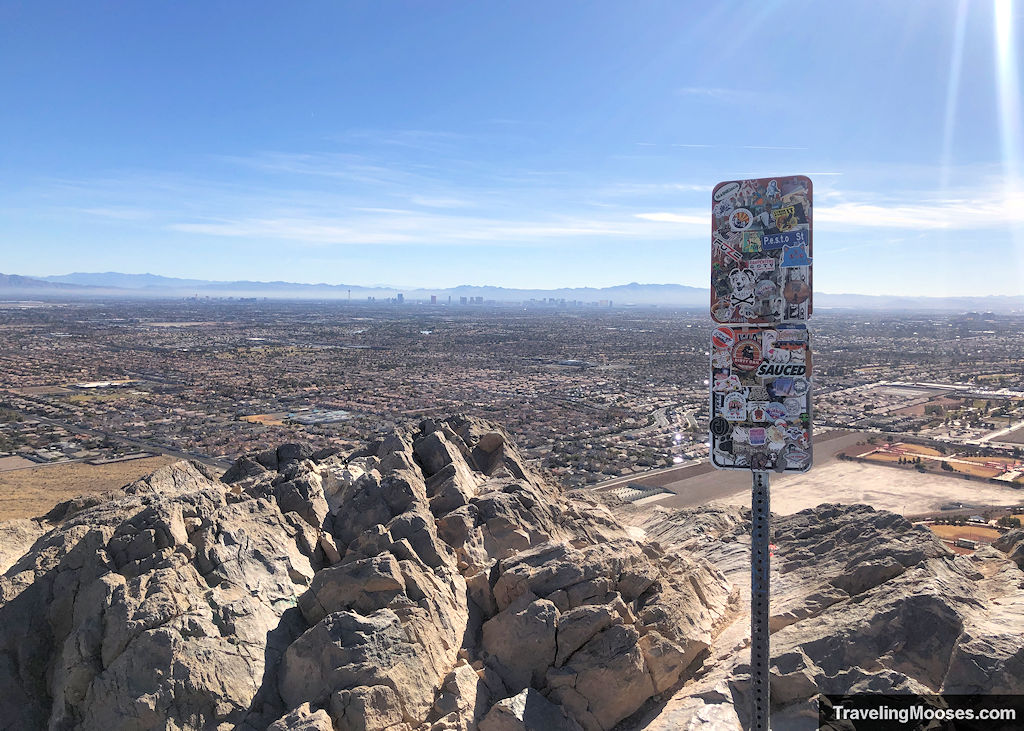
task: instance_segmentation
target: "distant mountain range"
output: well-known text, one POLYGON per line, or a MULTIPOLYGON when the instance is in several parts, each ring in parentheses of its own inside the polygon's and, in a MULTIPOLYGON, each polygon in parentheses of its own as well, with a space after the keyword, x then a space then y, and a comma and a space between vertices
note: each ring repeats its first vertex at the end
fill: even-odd
MULTIPOLYGON (((0 298, 103 297, 157 298, 204 297, 264 297, 278 299, 326 299, 364 301, 369 297, 387 300, 401 293, 407 301, 429 301, 435 295, 439 303, 446 303, 449 296, 455 304, 462 298, 482 297, 484 301, 510 303, 553 298, 588 303, 606 300, 618 305, 650 305, 705 308, 709 301, 709 289, 675 284, 630 284, 599 288, 524 289, 465 285, 449 288, 403 288, 384 286, 309 284, 285 282, 217 281, 174 278, 150 274, 105 273, 74 273, 60 276, 30 277, 0 274, 0 298)), ((833 294, 815 293, 815 306, 820 309, 963 311, 971 310, 1000 312, 1024 311, 1024 296, 980 296, 958 297, 884 296, 852 294, 833 294)))

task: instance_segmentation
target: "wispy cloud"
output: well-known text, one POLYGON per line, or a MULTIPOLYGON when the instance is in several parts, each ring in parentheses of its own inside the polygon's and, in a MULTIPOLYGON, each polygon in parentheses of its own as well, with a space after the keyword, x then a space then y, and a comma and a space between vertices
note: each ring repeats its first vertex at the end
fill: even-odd
POLYGON ((877 201, 849 201, 817 207, 814 212, 815 222, 835 226, 888 228, 926 230, 959 229, 985 229, 1011 227, 1024 225, 1024 192, 1007 195, 997 194, 992 197, 953 199, 933 199, 910 202, 906 201, 881 202, 877 201))
POLYGON ((150 219, 154 216, 152 211, 136 208, 80 208, 76 210, 89 215, 98 217, 123 221, 140 221, 150 219))
MULTIPOLYGON (((510 247, 572 246, 595 242, 613 243, 706 241, 710 220, 708 171, 687 167, 689 179, 621 177, 571 169, 460 167, 440 157, 425 166, 421 159, 381 154, 268 152, 218 159, 201 178, 178 173, 143 173, 112 175, 99 180, 56 181, 64 211, 131 225, 141 222, 155 230, 228 240, 273 240, 308 247, 355 246, 437 246, 470 245, 510 247)), ((859 232, 869 229, 927 231, 1024 227, 1024 193, 1005 194, 1005 188, 978 174, 975 186, 956 191, 895 191, 886 196, 836 187, 845 172, 827 170, 811 174, 821 178, 814 215, 817 227, 830 232, 859 232)))
POLYGON ((745 102, 749 102, 753 97, 757 96, 757 92, 748 91, 737 89, 717 87, 684 87, 676 90, 676 93, 682 96, 699 97, 713 99, 732 103, 745 102))
POLYGON ((636 218, 644 220, 665 223, 684 224, 708 228, 710 224, 710 212, 704 212, 681 213, 667 212, 649 212, 634 214, 636 218))
MULTIPOLYGON (((254 239, 274 239, 315 246, 330 245, 426 245, 433 246, 490 244, 526 246, 543 246, 552 241, 637 238, 652 240, 679 238, 678 227, 659 227, 656 223, 677 223, 681 221, 653 216, 646 219, 650 224, 635 220, 644 216, 575 217, 571 216, 541 217, 525 220, 423 214, 399 216, 392 215, 339 218, 328 218, 297 215, 277 218, 252 217, 173 223, 167 227, 173 231, 207 236, 254 239)), ((706 219, 700 219, 701 224, 706 225, 706 219)))
POLYGON ((463 199, 455 198, 444 198, 415 195, 409 200, 414 204, 422 207, 435 208, 461 208, 471 206, 471 202, 463 199))

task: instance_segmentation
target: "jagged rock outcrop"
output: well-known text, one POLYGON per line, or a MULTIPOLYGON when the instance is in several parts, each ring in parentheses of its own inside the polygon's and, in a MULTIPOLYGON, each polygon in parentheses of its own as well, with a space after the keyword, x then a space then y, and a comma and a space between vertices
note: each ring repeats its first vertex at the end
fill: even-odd
MULTIPOLYGON (((773 729, 817 729, 817 712, 813 697, 818 693, 884 692, 938 694, 1021 693, 1024 689, 1024 575, 995 548, 982 548, 969 557, 952 554, 926 527, 912 525, 900 516, 862 506, 823 505, 788 516, 773 516, 772 611, 771 626, 773 729)), ((737 624, 720 633, 714 653, 677 696, 642 720, 647 729, 740 728, 747 711, 749 616, 744 610, 737 624)), ((749 562, 749 518, 738 507, 697 511, 622 512, 667 550, 685 550, 719 567, 744 593, 743 610, 748 608, 749 562)), ((1017 545, 1009 533, 1002 543, 1017 545)))
POLYGON ((221 478, 190 462, 174 464, 109 496, 68 501, 40 520, 2 524, 10 567, 0 581, 0 707, 15 726, 60 728, 443 729, 608 729, 693 672, 736 596, 723 576, 703 560, 669 556, 640 544, 602 505, 581 495, 570 497, 536 476, 500 429, 474 419, 455 417, 391 434, 349 455, 288 444, 241 458, 221 478), (608 694, 608 683, 621 683, 625 692, 608 694))
POLYGON ((1020 568, 1024 571, 1024 529, 1018 528, 1006 533, 997 540, 992 543, 993 547, 1003 552, 1020 568))
MULTIPOLYGON (((745 715, 749 527, 740 509, 611 511, 584 491, 563 492, 535 474, 499 427, 458 415, 391 433, 350 454, 290 444, 241 457, 222 477, 199 465, 180 462, 111 494, 69 500, 37 520, 0 524, 6 570, 0 580, 0 724, 16 728, 334 729, 360 731, 607 731, 613 728, 738 728, 745 715)), ((1020 569, 993 547, 956 558, 927 532, 896 516, 860 507, 824 506, 776 520, 773 590, 773 690, 779 723, 808 723, 818 690, 893 689, 957 692, 1021 692, 1024 601, 1020 569)), ((1014 557, 1021 542, 1010 533, 998 546, 1014 557)))

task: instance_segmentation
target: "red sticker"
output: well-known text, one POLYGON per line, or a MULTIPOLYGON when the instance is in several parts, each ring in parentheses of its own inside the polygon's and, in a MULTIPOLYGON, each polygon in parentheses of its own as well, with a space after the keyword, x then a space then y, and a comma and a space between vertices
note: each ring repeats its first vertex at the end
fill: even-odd
POLYGON ((712 342, 716 348, 730 349, 735 345, 736 341, 735 332, 730 327, 719 327, 712 333, 712 342))

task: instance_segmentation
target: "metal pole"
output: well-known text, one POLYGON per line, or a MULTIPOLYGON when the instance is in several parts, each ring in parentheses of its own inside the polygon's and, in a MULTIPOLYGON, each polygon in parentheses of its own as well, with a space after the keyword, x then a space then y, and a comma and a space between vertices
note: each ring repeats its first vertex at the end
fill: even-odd
POLYGON ((765 471, 752 471, 751 595, 751 723, 750 728, 759 731, 768 731, 770 727, 770 652, 769 643, 770 557, 769 553, 770 533, 770 504, 769 473, 765 471))

